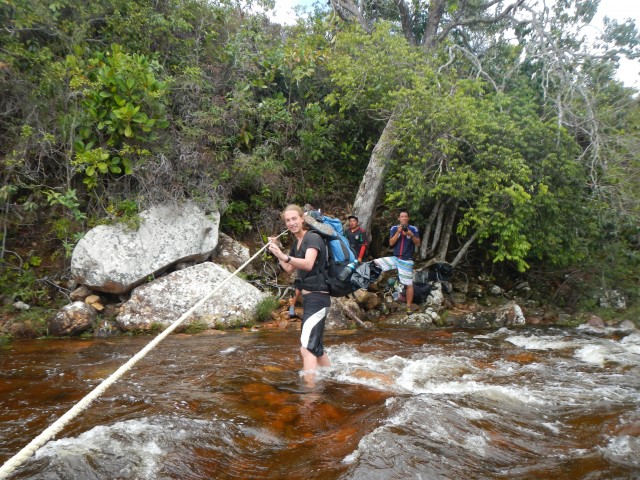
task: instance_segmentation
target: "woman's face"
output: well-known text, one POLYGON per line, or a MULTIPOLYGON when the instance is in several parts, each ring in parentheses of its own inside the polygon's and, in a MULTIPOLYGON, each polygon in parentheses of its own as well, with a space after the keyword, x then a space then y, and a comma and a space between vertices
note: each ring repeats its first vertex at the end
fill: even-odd
POLYGON ((283 216, 287 228, 290 232, 295 234, 302 230, 303 219, 297 210, 289 210, 285 211, 283 216))

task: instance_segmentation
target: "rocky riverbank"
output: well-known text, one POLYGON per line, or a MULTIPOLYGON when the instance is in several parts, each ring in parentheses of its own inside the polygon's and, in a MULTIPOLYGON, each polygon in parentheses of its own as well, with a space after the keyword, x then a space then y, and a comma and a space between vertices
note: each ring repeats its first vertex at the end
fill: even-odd
MULTIPOLYGON (((99 226, 89 232, 76 246, 71 263, 72 288, 65 306, 53 312, 29 312, 30 306, 21 301, 13 302, 13 312, 3 317, 0 334, 4 339, 48 335, 56 336, 83 335, 103 336, 160 331, 184 315, 179 331, 200 331, 206 329, 245 328, 249 329, 300 328, 301 305, 297 306, 297 315, 291 318, 288 309, 288 299, 293 279, 283 273, 271 259, 259 256, 251 260, 251 253, 262 249, 261 237, 255 245, 244 245, 219 232, 219 213, 215 211, 204 212, 190 202, 180 205, 160 206, 143 212, 137 231, 120 226, 99 226), (237 277, 230 274, 242 266, 243 270, 237 277)), ((415 299, 419 310, 407 314, 402 295, 391 274, 384 274, 365 290, 357 290, 352 296, 332 300, 333 308, 326 329, 372 328, 378 325, 409 325, 425 328, 451 327, 477 329, 491 329, 529 325, 554 325, 571 326, 586 323, 597 328, 612 323, 592 313, 570 313, 546 306, 526 281, 517 282, 509 289, 501 287, 487 277, 474 278, 455 272, 445 278, 433 273, 440 267, 436 264, 420 271, 422 294, 415 299)), ((626 302, 617 292, 603 292, 597 302, 619 313, 617 323, 632 329, 637 319, 625 318, 626 302)))

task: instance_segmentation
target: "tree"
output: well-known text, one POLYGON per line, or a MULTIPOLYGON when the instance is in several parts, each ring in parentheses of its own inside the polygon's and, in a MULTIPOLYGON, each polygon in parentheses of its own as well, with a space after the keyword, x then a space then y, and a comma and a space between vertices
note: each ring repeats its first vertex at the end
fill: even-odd
MULTIPOLYGON (((456 2, 434 1, 418 5, 413 12, 402 1, 398 1, 394 19, 409 45, 418 45, 422 52, 432 59, 433 68, 441 72, 454 69, 459 77, 482 78, 493 91, 483 88, 481 95, 512 95, 522 88, 533 93, 531 100, 538 106, 536 114, 543 123, 556 122, 556 149, 562 146, 567 129, 583 147, 576 157, 595 180, 602 170, 602 121, 588 81, 595 77, 593 66, 599 58, 612 58, 623 53, 633 56, 637 45, 637 34, 632 22, 621 26, 611 23, 604 39, 619 46, 598 57, 583 48, 585 40, 570 33, 572 27, 590 21, 598 2, 559 2, 552 8, 537 12, 535 3, 520 1, 503 6, 494 2, 456 2), (518 47, 504 38, 510 27, 516 33, 520 43, 518 47)), ((354 204, 355 210, 365 227, 370 227, 375 210, 380 198, 389 166, 402 164, 396 160, 406 142, 402 135, 407 123, 419 123, 417 114, 411 114, 407 108, 409 95, 398 95, 394 108, 387 108, 386 124, 373 151, 354 204)), ((459 216, 458 234, 466 235, 469 242, 488 238, 487 225, 501 226, 494 215, 489 223, 476 223, 476 229, 469 230, 470 210, 454 196, 435 198, 435 191, 431 196, 432 215, 426 226, 427 233, 438 236, 431 242, 423 242, 424 248, 439 246, 437 251, 432 251, 433 261, 444 259, 448 237, 454 224, 451 216, 459 216)), ((354 3, 337 1, 332 2, 337 13, 344 19, 357 19, 364 31, 374 35, 376 18, 363 22, 367 11, 361 8, 361 17, 348 14, 354 9, 354 3)), ((517 242, 511 242, 511 254, 499 249, 492 252, 493 260, 515 259, 522 269, 526 265, 518 260, 526 257, 528 248, 518 250, 517 246, 528 243, 522 236, 517 242)), ((558 163, 568 162, 576 165, 566 157, 567 150, 559 149, 558 163)), ((585 193, 574 184, 580 205, 585 202, 585 193)), ((438 100, 446 104, 449 96, 456 94, 442 91, 438 100)), ((495 150, 490 154, 508 157, 510 149, 505 151, 495 150)), ((400 196, 390 196, 391 205, 407 199, 400 196)), ((431 142, 442 142, 442 137, 433 137, 431 142)), ((468 242, 461 248, 460 254, 469 246, 468 242)), ((396 92, 405 86, 395 85, 396 92)), ((471 142, 467 135, 462 141, 471 142)), ((539 163, 539 158, 530 165, 539 163)))
MULTIPOLYGON (((424 3, 418 2, 412 13, 404 0, 396 0, 397 14, 401 20, 402 30, 409 45, 420 44, 427 55, 458 28, 502 22, 515 22, 515 13, 524 0, 518 0, 497 11, 493 11, 498 2, 476 2, 463 0, 459 2, 451 2, 450 6, 446 0, 434 0, 424 3)), ((395 153, 394 143, 396 127, 395 119, 399 112, 392 112, 373 151, 367 170, 364 175, 354 202, 354 210, 361 220, 364 229, 371 229, 374 211, 383 191, 383 181, 388 163, 395 153)), ((357 9, 352 1, 332 0, 332 4, 339 15, 346 20, 356 17, 365 31, 370 31, 369 22, 361 15, 354 15, 350 13, 357 9)))

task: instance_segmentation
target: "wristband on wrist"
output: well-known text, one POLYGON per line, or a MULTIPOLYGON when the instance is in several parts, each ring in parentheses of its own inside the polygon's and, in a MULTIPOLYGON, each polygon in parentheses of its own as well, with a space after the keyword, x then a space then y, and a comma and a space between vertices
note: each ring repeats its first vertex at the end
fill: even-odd
POLYGON ((291 258, 288 254, 287 257, 285 261, 283 262, 287 263, 290 263, 291 262, 291 258))

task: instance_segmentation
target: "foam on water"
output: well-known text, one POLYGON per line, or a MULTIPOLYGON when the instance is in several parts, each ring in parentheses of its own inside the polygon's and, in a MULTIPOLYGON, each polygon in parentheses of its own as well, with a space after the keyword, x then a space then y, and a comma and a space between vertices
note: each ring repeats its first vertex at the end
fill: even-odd
POLYGON ((487 439, 482 436, 478 435, 470 435, 465 439, 464 444, 465 449, 472 452, 476 455, 482 457, 486 456, 487 439))
POLYGON ((589 345, 580 348, 575 352, 574 356, 578 359, 584 362, 601 366, 605 365, 604 364, 607 351, 605 348, 599 345, 589 345))
POLYGON ((154 478, 164 463, 164 459, 176 445, 195 439, 199 432, 210 427, 211 423, 207 421, 174 417, 150 418, 143 418, 114 423, 113 425, 100 425, 75 437, 66 438, 49 442, 42 448, 36 452, 35 459, 45 459, 68 472, 71 479, 73 474, 85 471, 86 463, 99 463, 113 468, 129 478, 154 478))
POLYGON ((377 358, 359 353, 354 347, 341 345, 333 347, 330 353, 333 363, 328 376, 340 382, 365 385, 378 389, 418 395, 448 395, 461 396, 479 394, 484 397, 508 403, 537 404, 546 403, 537 393, 526 388, 509 385, 497 385, 485 383, 477 378, 483 373, 468 364, 467 359, 448 356, 423 354, 412 358, 403 358, 396 355, 386 358, 377 358), (363 375, 364 370, 367 374, 363 375))
POLYGON ((612 437, 606 446, 601 448, 603 455, 611 461, 627 466, 640 467, 640 438, 626 435, 612 437))
POLYGON ((492 332, 485 334, 480 335, 476 335, 472 338, 477 339, 491 339, 498 338, 511 333, 511 331, 506 327, 501 327, 501 328, 493 332, 492 332))
MULTIPOLYGON (((625 337, 619 342, 622 347, 628 352, 636 355, 640 355, 640 333, 634 333, 625 337)), ((638 361, 640 362, 640 357, 638 357, 638 361)))
MULTIPOLYGON (((553 452, 555 438, 564 438, 575 426, 564 421, 567 412, 599 410, 600 406, 628 408, 637 402, 638 384, 628 368, 640 365, 640 334, 633 333, 618 340, 618 336, 607 338, 587 332, 554 331, 517 333, 505 329, 501 332, 472 336, 473 340, 487 340, 487 350, 475 344, 462 355, 443 355, 441 346, 425 344, 420 352, 409 353, 409 358, 393 354, 384 359, 379 352, 362 354, 353 346, 334 346, 332 379, 348 383, 363 383, 403 394, 387 399, 385 404, 389 414, 383 425, 363 437, 356 450, 343 459, 343 463, 353 465, 356 472, 365 474, 382 467, 392 470, 399 462, 377 463, 391 448, 399 457, 406 448, 413 448, 406 461, 418 454, 428 459, 434 449, 442 448, 441 454, 455 463, 460 454, 474 462, 489 457, 507 461, 514 452, 496 447, 496 440, 526 447, 530 443, 553 452), (357 370, 385 373, 392 383, 388 385, 357 376, 357 370), (498 437, 488 436, 477 429, 478 421, 491 427, 485 430, 502 432, 498 437), (558 354, 534 353, 519 357, 518 349, 543 352, 562 351, 558 354), (497 356, 497 348, 503 349, 508 356, 497 356), (510 422, 509 417, 527 420, 510 422), (514 346, 506 347, 501 338, 514 346), (442 452, 450 452, 450 458, 442 452)), ((571 448, 565 452, 566 458, 580 458, 598 453, 613 463, 632 469, 640 464, 640 438, 633 436, 604 436, 589 448, 571 448)))
POLYGON ((640 335, 636 334, 632 334, 619 341, 604 339, 596 339, 597 343, 583 346, 574 353, 575 358, 586 363, 597 365, 601 367, 608 363, 616 363, 622 365, 626 365, 635 366, 640 365, 640 335))
POLYGON ((515 335, 506 338, 506 341, 528 350, 560 350, 576 347, 580 342, 573 340, 559 340, 556 336, 515 335))

